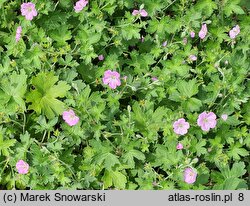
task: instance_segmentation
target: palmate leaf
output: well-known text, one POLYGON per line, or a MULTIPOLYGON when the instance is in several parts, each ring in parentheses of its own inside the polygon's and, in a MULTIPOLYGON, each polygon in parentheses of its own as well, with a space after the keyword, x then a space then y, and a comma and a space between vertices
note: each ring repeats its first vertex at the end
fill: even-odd
POLYGON ((239 14, 243 14, 245 13, 243 9, 238 5, 241 1, 242 0, 230 0, 232 1, 227 1, 226 5, 224 7, 224 12, 227 17, 231 15, 233 13, 239 14))
POLYGON ((71 37, 71 33, 68 29, 68 26, 64 25, 61 25, 60 28, 57 29, 50 32, 50 37, 54 40, 56 41, 58 46, 62 46, 66 44, 68 43, 66 41, 70 40, 72 36, 71 37))
POLYGON ((51 73, 41 73, 32 79, 32 83, 35 88, 35 89, 28 93, 27 97, 26 98, 27 102, 31 102, 32 103, 28 108, 28 109, 33 110, 38 114, 44 113, 48 119, 51 119, 55 117, 55 115, 58 115, 62 113, 64 109, 64 103, 57 99, 57 97, 61 97, 61 98, 65 96, 67 91, 71 88, 70 87, 67 83, 63 81, 59 81, 57 85, 54 84, 58 81, 58 77, 53 75, 53 73, 49 72, 51 73))
POLYGON ((140 29, 134 26, 135 25, 130 25, 126 27, 123 27, 121 30, 121 35, 125 40, 129 40, 133 38, 138 39, 140 38, 140 29))
POLYGON ((180 93, 181 96, 185 96, 185 97, 189 98, 198 93, 198 86, 200 85, 198 85, 196 80, 194 79, 192 79, 187 82, 183 80, 180 80, 177 85, 177 88, 180 93))
POLYGON ((3 129, 1 126, 0 128, 0 155, 9 156, 10 151, 10 147, 14 145, 16 142, 16 140, 14 139, 6 139, 4 138, 6 129, 3 129))
POLYGON ((240 156, 246 157, 244 156, 249 156, 249 152, 244 148, 243 149, 240 143, 236 143, 236 144, 230 146, 230 148, 228 152, 227 153, 229 157, 231 157, 236 160, 240 160, 241 157, 240 156))
POLYGON ((1 80, 0 87, 0 101, 1 99, 0 107, 0 109, 2 105, 5 109, 5 110, 10 111, 18 106, 25 112, 26 108, 25 103, 23 99, 26 92, 27 85, 26 80, 27 82, 27 76, 24 71, 25 70, 21 70, 20 75, 15 72, 13 72, 8 78, 4 78, 1 80))
POLYGON ((145 159, 145 155, 140 151, 133 149, 129 151, 125 154, 124 153, 123 159, 124 157, 124 162, 126 162, 127 163, 129 167, 133 168, 135 167, 135 163, 134 158, 136 158, 136 159, 144 161, 145 159))
POLYGON ((92 140, 91 139, 90 144, 96 150, 96 154, 93 156, 92 161, 93 164, 98 165, 106 169, 111 170, 113 166, 117 165, 116 164, 120 165, 120 162, 117 155, 113 154, 112 151, 113 149, 109 143, 110 142, 102 142, 94 140, 92 140))
POLYGON ((237 189, 243 189, 247 188, 247 185, 245 180, 240 179, 247 171, 245 168, 245 163, 243 162, 237 162, 239 163, 234 163, 231 169, 230 169, 228 165, 217 165, 221 173, 224 178, 224 182, 222 184, 220 183, 213 188, 214 189, 234 190, 237 189))
POLYGON ((188 99, 188 100, 183 102, 182 104, 184 111, 189 111, 193 112, 195 111, 199 111, 199 110, 202 105, 202 103, 199 99, 195 98, 191 97, 193 98, 188 99))
POLYGON ((109 170, 105 170, 104 175, 102 179, 104 183, 104 187, 105 189, 112 186, 113 185, 118 189, 125 189, 126 184, 127 180, 125 175, 118 171, 109 170))
POLYGON ((233 177, 234 178, 238 178, 242 176, 246 173, 245 164, 244 162, 237 162, 239 163, 234 163, 231 169, 230 169, 228 165, 217 164, 217 166, 219 169, 221 173, 225 179, 233 177))
POLYGON ((117 156, 109 152, 104 152, 102 153, 101 153, 97 155, 93 158, 93 163, 97 164, 98 165, 102 165, 103 163, 104 168, 108 169, 109 170, 116 164, 120 164, 120 163, 117 156))
POLYGON ((239 184, 242 182, 244 182, 244 181, 238 178, 233 177, 229 177, 231 178, 226 179, 223 184, 223 190, 235 190, 237 189, 239 184))
POLYGON ((203 11, 201 12, 207 16, 210 16, 213 12, 216 8, 217 9, 218 6, 217 5, 214 1, 210 0, 205 0, 201 1, 197 1, 197 2, 194 7, 195 11, 198 12, 203 11))

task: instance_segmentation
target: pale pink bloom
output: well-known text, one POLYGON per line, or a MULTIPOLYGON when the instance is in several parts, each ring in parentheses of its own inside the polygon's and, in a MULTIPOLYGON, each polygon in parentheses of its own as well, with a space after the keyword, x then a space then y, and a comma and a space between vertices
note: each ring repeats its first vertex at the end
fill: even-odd
POLYGON ((133 10, 132 15, 135 16, 139 14, 140 14, 139 10, 133 10))
POLYGON ((197 123, 201 128, 204 131, 208 131, 212 128, 216 128, 215 127, 217 123, 216 116, 213 112, 206 113, 208 112, 204 112, 200 114, 198 118, 197 123))
POLYGON ((182 150, 183 149, 183 145, 180 143, 178 143, 176 147, 177 150, 182 150))
POLYGON ((183 39, 183 43, 185 46, 188 42, 188 41, 186 37, 184 38, 183 39))
POLYGON ((190 55, 189 58, 191 61, 196 61, 197 60, 197 56, 193 55, 190 55))
POLYGON ((120 76, 120 74, 119 73, 115 71, 108 70, 104 72, 103 82, 105 85, 109 85, 110 88, 115 89, 116 87, 121 85, 120 76))
POLYGON ((220 66, 218 62, 217 61, 214 65, 215 68, 218 68, 220 66))
POLYGON ((203 39, 206 37, 207 33, 207 25, 205 24, 203 24, 201 30, 199 32, 199 36, 202 40, 203 39))
POLYGON ((157 81, 159 79, 156 77, 152 77, 151 80, 153 81, 157 81))
POLYGON ((195 37, 195 33, 196 32, 192 31, 190 33, 191 38, 194 38, 195 37))
POLYGON ((16 37, 15 38, 17 43, 21 38, 22 28, 21 26, 20 26, 18 26, 16 30, 16 37))
POLYGON ((226 121, 228 117, 228 115, 226 114, 222 114, 221 117, 224 121, 226 121))
POLYGON ((147 10, 141 9, 143 10, 139 10, 140 14, 142 17, 145 17, 149 14, 145 11, 147 10))
POLYGON ((173 125, 174 131, 176 134, 182 135, 186 134, 188 130, 190 127, 189 123, 185 121, 185 119, 183 118, 178 119, 177 121, 175 121, 173 125))
POLYGON ((236 25, 236 26, 232 28, 229 32, 229 35, 231 39, 233 39, 240 33, 240 29, 239 25, 236 25))
POLYGON ((85 6, 89 3, 88 2, 87 0, 80 0, 78 1, 77 1, 74 7, 76 13, 78 13, 85 7, 87 7, 85 6))
POLYGON ((73 126, 77 124, 79 121, 79 117, 75 115, 74 111, 70 109, 71 110, 65 111, 64 111, 62 115, 63 115, 63 118, 65 121, 69 126, 73 126))
POLYGON ((99 55, 98 58, 101 62, 102 61, 104 60, 104 56, 103 55, 99 55))
POLYGON ((153 181, 152 185, 155 187, 157 187, 159 184, 155 181, 153 181))
POLYGON ((163 47, 166 47, 167 45, 167 41, 164 41, 162 44, 163 47))
POLYGON ((125 82, 127 80, 127 76, 125 76, 123 78, 125 82))
POLYGON ((191 168, 186 168, 184 172, 184 181, 189 184, 191 184, 195 182, 196 180, 197 173, 191 168))
POLYGON ((26 3, 23 3, 21 6, 21 13, 23 17, 24 15, 27 20, 32 20, 34 16, 37 16, 37 12, 35 6, 36 5, 30 2, 26 3))
POLYGON ((145 11, 147 10, 141 9, 139 10, 133 10, 132 15, 134 16, 139 15, 143 17, 145 17, 149 14, 145 11))
POLYGON ((144 36, 142 35, 140 40, 142 41, 140 42, 144 42, 145 40, 144 36))
POLYGON ((16 168, 19 174, 27 174, 29 169, 29 164, 22 160, 19 160, 16 164, 16 168))

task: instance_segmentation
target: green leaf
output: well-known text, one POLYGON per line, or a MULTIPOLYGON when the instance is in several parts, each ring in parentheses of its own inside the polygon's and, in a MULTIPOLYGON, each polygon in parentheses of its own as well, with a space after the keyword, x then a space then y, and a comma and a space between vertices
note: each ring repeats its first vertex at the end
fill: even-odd
POLYGON ((191 97, 193 98, 188 99, 188 100, 183 102, 182 105, 185 110, 185 111, 189 111, 193 112, 195 111, 199 111, 202 105, 202 103, 199 99, 195 98, 191 97))
POLYGON ((180 93, 181 96, 187 97, 189 98, 198 93, 198 85, 195 79, 192 79, 187 82, 183 80, 181 80, 178 82, 177 83, 177 88, 180 93))
POLYGON ((104 175, 102 179, 104 183, 104 187, 105 189, 112 186, 113 185, 118 189, 125 189, 125 188, 127 181, 126 176, 120 172, 118 171, 109 170, 105 170, 104 175))
POLYGON ((245 14, 244 10, 238 5, 240 2, 240 0, 230 0, 229 2, 228 0, 224 7, 224 12, 227 17, 229 17, 232 13, 239 14, 245 14))
POLYGON ((231 177, 227 179, 226 179, 223 184, 223 190, 233 190, 237 189, 237 187, 241 181, 239 178, 231 177))
POLYGON ((93 161, 96 164, 101 165, 99 166, 103 165, 105 169, 111 170, 112 167, 117 164, 121 164, 120 163, 117 156, 109 152, 105 152, 94 156, 93 161))
POLYGON ((105 189, 111 187, 113 183, 112 176, 110 172, 108 171, 110 170, 105 170, 104 174, 102 178, 104 186, 105 189))
POLYGON ((61 98, 65 96, 67 91, 70 89, 70 86, 65 83, 67 82, 59 81, 57 85, 54 84, 58 81, 58 77, 53 75, 53 73, 49 72, 51 73, 40 73, 35 77, 33 77, 32 82, 32 83, 35 88, 35 89, 28 93, 27 98, 26 96, 27 101, 32 103, 29 107, 29 109, 34 110, 38 114, 44 113, 48 119, 51 119, 58 115, 62 113, 64 109, 64 103, 57 99, 57 97, 61 97, 61 98))
POLYGON ((244 162, 240 162, 238 163, 234 163, 230 171, 229 165, 217 165, 217 166, 221 172, 221 173, 224 177, 225 179, 233 177, 231 178, 238 178, 243 176, 246 172, 245 166, 244 162))
POLYGON ((71 39, 72 35, 71 37, 71 33, 68 29, 68 26, 66 25, 61 25, 61 27, 59 29, 55 30, 52 32, 51 33, 51 38, 55 40, 57 42, 58 46, 62 46, 68 43, 66 41, 71 39))
POLYGON ((144 161, 145 159, 145 155, 141 152, 137 150, 133 149, 129 151, 123 155, 124 160, 125 164, 126 162, 130 168, 134 168, 135 166, 134 158, 136 158, 136 159, 144 161))
POLYGON ((0 129, 0 155, 9 156, 10 151, 10 147, 14 145, 16 142, 16 140, 14 139, 4 139, 5 131, 7 130, 3 129, 2 128, 1 126, 0 129))
POLYGON ((231 169, 230 175, 233 177, 239 177, 243 176, 246 172, 245 166, 244 162, 240 162, 238 163, 234 163, 231 169))
POLYGON ((111 173, 113 181, 114 186, 119 189, 125 189, 126 184, 127 180, 125 175, 118 171, 113 172, 113 170, 111 173))
MULTIPOLYGON (((23 99, 26 92, 27 86, 27 82, 26 84, 27 78, 27 76, 24 71, 25 70, 21 70, 20 74, 18 74, 15 72, 14 72, 8 77, 2 79, 1 81, 0 88, 1 88, 0 93, 2 93, 0 98, 4 101, 1 101, 0 103, 2 104, 6 104, 13 99, 16 105, 19 105, 24 112, 26 109, 25 103, 23 99), (2 89, 3 93, 1 91, 2 89)), ((10 105, 5 105, 5 107, 9 107, 11 105, 9 104, 10 105)))
POLYGON ((206 144, 206 140, 202 139, 200 142, 199 140, 195 146, 197 152, 196 152, 199 157, 201 154, 206 154, 207 152, 206 148, 204 147, 206 144))
POLYGON ((231 157, 236 160, 240 160, 241 157, 239 156, 243 156, 244 157, 249 155, 249 153, 246 149, 242 148, 240 147, 242 147, 241 144, 237 143, 235 145, 231 145, 228 152, 227 153, 229 157, 231 157))
POLYGON ((134 25, 128 25, 130 26, 122 27, 121 32, 122 37, 127 40, 129 40, 133 38, 138 39, 140 38, 140 29, 135 27, 134 25))
POLYGON ((197 1, 197 2, 194 7, 195 11, 197 12, 202 11, 203 14, 209 17, 213 12, 213 10, 217 9, 217 5, 214 1, 210 0, 203 0, 201 1, 197 1))

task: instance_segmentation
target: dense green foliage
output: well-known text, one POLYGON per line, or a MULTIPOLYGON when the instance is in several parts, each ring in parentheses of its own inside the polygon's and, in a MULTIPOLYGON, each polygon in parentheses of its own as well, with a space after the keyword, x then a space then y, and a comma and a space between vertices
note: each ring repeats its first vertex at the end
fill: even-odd
POLYGON ((249 175, 250 169, 249 149, 250 145, 250 50, 250 5, 248 0, 140 0, 136 1, 124 0, 91 0, 81 12, 74 12, 75 0, 33 0, 38 14, 30 21, 25 19, 20 10, 23 1, 0 0, 0 188, 8 189, 158 189, 248 189, 250 185, 249 175), (217 126, 205 133, 197 124, 197 117, 204 111, 211 111, 217 115, 217 126), (102 79, 105 71, 109 69, 121 73, 121 85, 114 90, 103 84, 102 79), (185 118, 191 126, 186 135, 177 135, 173 129, 173 123, 180 118, 185 118), (73 126, 66 124, 62 117, 62 112, 72 108, 80 119, 79 123, 73 126), (186 167, 193 167, 197 172, 197 181, 193 184, 187 184, 183 179, 183 172, 186 167), (18 174, 16 164, 19 159, 26 161, 30 166, 28 174, 18 174), (230 38, 229 31, 236 25, 240 25, 240 33, 235 39, 230 38), (142 8, 148 12, 148 17, 132 16, 133 10, 142 8), (204 39, 200 39, 198 34, 203 23, 207 24, 208 33, 204 39), (22 38, 16 43, 15 36, 18 25, 22 27, 22 38), (181 150, 175 149, 178 141, 185 147, 181 150), (223 113, 229 115, 226 121, 220 118, 223 113), (190 60, 190 55, 197 55, 197 61, 190 60), (195 31, 195 38, 190 37, 190 31, 195 31), (99 55, 105 56, 103 61, 98 60, 99 55), (162 45, 165 40, 167 45, 162 45))

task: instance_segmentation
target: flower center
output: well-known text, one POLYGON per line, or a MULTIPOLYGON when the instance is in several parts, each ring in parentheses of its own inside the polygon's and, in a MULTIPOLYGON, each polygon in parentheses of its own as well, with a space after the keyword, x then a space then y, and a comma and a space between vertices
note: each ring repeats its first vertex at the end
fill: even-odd
POLYGON ((189 173, 190 178, 191 177, 194 176, 194 173, 190 172, 192 173, 189 173))
POLYGON ((26 165, 22 165, 21 168, 23 169, 27 169, 27 166, 26 165))
POLYGON ((179 124, 179 128, 183 128, 185 126, 183 124, 179 124))
POLYGON ((208 123, 208 119, 206 118, 204 118, 203 121, 203 123, 208 123))

